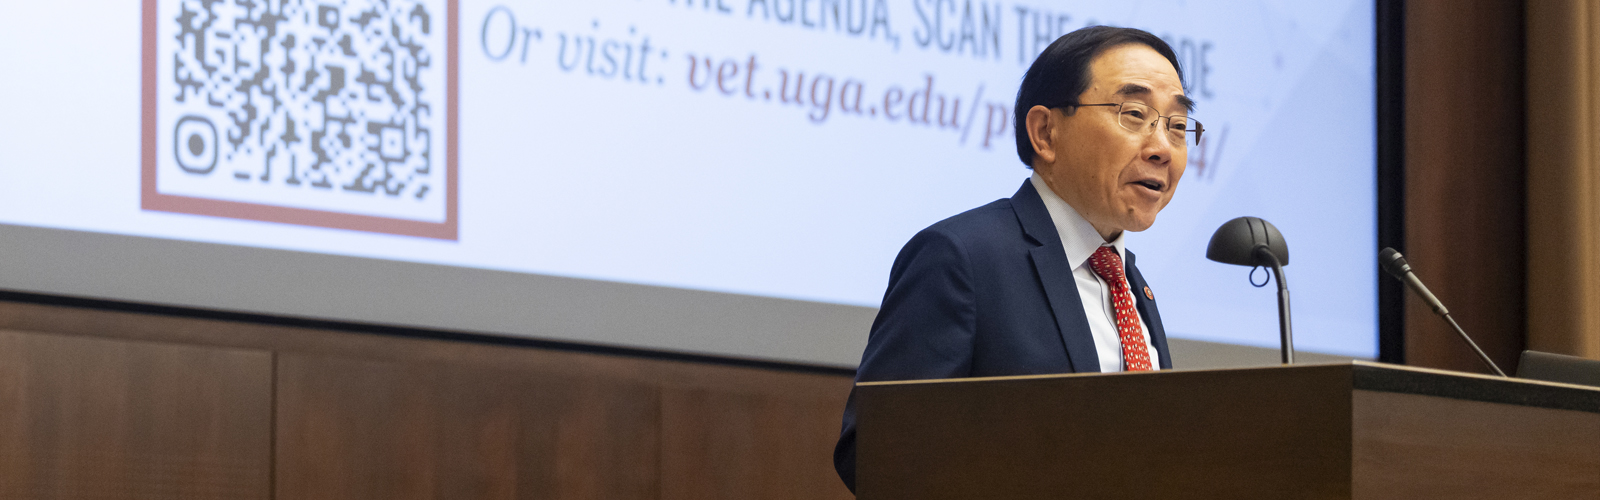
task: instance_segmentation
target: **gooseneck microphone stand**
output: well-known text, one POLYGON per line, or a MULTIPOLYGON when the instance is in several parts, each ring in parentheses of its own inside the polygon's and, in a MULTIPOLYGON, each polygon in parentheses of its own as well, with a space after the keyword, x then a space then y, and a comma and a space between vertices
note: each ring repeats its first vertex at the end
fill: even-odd
POLYGON ((1252 252, 1259 260, 1267 263, 1273 272, 1278 291, 1278 305, 1280 329, 1281 351, 1282 364, 1294 364, 1294 354, 1290 313, 1290 300, 1289 289, 1286 283, 1282 264, 1276 255, 1267 244, 1256 244, 1252 252))

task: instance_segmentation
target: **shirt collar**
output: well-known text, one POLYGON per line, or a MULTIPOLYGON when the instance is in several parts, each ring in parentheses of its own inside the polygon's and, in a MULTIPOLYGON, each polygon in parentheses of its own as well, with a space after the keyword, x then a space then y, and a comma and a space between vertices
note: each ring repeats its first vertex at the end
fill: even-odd
POLYGON ((1061 240, 1068 260, 1074 269, 1083 266, 1096 250, 1102 246, 1111 246, 1121 260, 1126 261, 1124 251, 1124 232, 1111 242, 1106 242, 1086 219, 1050 189, 1038 173, 1034 171, 1030 180, 1044 203, 1061 240))

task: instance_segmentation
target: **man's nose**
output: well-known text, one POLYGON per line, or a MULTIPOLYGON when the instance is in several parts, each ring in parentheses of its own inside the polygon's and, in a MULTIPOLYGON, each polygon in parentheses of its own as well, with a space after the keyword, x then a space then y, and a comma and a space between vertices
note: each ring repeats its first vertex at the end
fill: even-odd
POLYGON ((1182 146, 1174 143, 1168 134, 1162 133, 1159 126, 1162 120, 1158 119, 1152 122, 1151 128, 1145 136, 1142 153, 1147 160, 1158 164, 1167 164, 1172 157, 1174 149, 1182 146))

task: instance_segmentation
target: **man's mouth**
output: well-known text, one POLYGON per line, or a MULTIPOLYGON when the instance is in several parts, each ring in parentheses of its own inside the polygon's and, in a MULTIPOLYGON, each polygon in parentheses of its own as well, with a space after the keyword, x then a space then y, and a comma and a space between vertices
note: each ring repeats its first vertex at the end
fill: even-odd
POLYGON ((1163 191, 1165 184, 1157 180, 1141 180, 1140 181, 1136 181, 1133 183, 1158 193, 1163 191))

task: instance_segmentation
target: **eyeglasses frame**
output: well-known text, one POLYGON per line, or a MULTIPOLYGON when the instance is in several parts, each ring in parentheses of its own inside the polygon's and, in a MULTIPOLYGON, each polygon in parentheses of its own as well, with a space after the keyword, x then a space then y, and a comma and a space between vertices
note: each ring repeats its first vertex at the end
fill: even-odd
MULTIPOLYGON (((1155 110, 1154 106, 1136 101, 1125 101, 1121 103, 1070 104, 1063 104, 1049 107, 1055 109, 1077 107, 1089 107, 1116 106, 1119 108, 1117 112, 1120 116, 1120 107, 1130 102, 1142 105, 1151 108, 1153 113, 1155 110)), ((1194 131, 1194 142, 1197 146, 1204 131, 1203 124, 1197 120, 1189 120, 1194 124, 1196 128, 1187 130, 1184 132, 1194 131)), ((1187 119, 1188 115, 1163 115, 1158 112, 1154 112, 1158 118, 1154 122, 1158 122, 1165 117, 1170 128, 1170 118, 1174 116, 1181 116, 1187 119)), ((1180 143, 1187 147, 1186 141, 1180 141, 1180 143)), ((1118 121, 1120 126, 1120 118, 1118 121)))

